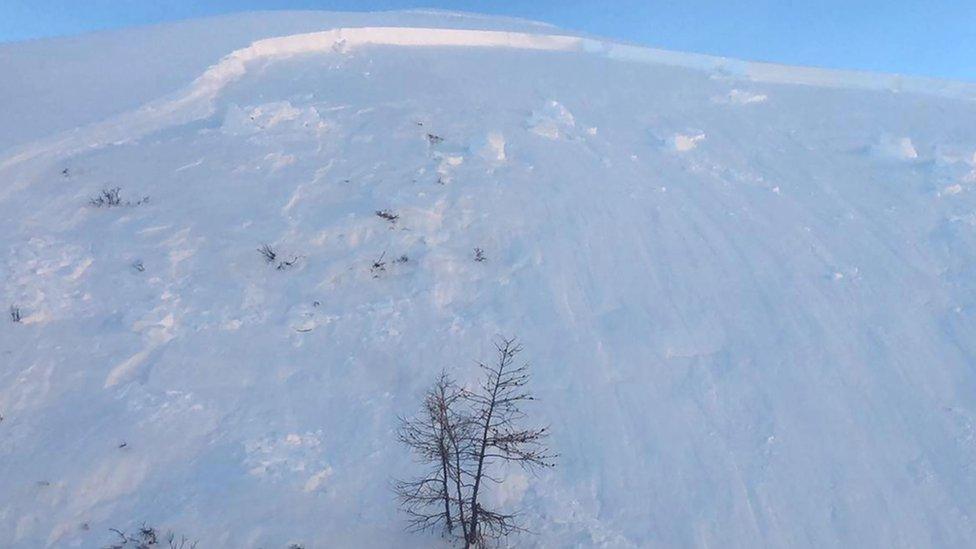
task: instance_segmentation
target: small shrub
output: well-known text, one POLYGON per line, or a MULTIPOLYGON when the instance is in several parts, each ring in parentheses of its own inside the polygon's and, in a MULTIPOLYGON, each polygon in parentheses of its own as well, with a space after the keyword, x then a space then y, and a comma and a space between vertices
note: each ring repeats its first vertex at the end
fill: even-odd
POLYGON ((99 194, 89 200, 89 204, 94 207, 102 208, 106 208, 128 206, 138 206, 149 202, 149 197, 146 196, 135 202, 128 201, 124 201, 121 196, 121 187, 115 187, 113 188, 103 189, 99 194))
POLYGON ((167 533, 167 542, 170 549, 194 549, 198 546, 198 541, 191 541, 183 535, 181 535, 178 541, 173 533, 167 533))
POLYGON ((103 189, 97 196, 90 199, 90 205, 97 207, 116 207, 122 204, 120 189, 119 187, 108 189, 103 189))
POLYGON ((475 247, 474 250, 474 260, 477 262, 483 262, 487 259, 484 252, 483 248, 475 247))
POLYGON ((392 223, 396 223, 400 216, 395 212, 389 209, 383 209, 375 211, 375 215, 379 217, 392 223))
POLYGON ((16 323, 20 323, 22 320, 22 313, 20 308, 13 304, 10 308, 10 315, 12 322, 16 323))
POLYGON ((257 250, 264 259, 267 264, 276 264, 276 270, 283 271, 295 266, 302 256, 293 256, 289 259, 279 261, 279 255, 278 251, 268 244, 264 244, 257 250))
POLYGON ((148 544, 154 544, 158 543, 157 535, 155 529, 151 527, 147 527, 144 523, 139 529, 139 537, 143 540, 148 544))
POLYGON ((385 250, 378 259, 374 261, 370 269, 374 279, 379 277, 381 273, 385 272, 386 263, 384 260, 385 254, 385 250))
POLYGON ((158 548, 179 549, 195 549, 198 542, 192 541, 182 535, 178 540, 173 532, 168 532, 164 537, 162 543, 156 528, 142 524, 135 535, 130 535, 123 531, 115 528, 109 530, 117 536, 115 543, 105 546, 105 549, 154 549, 158 548))
POLYGON ((262 256, 268 264, 274 263, 277 257, 277 252, 273 247, 268 244, 264 244, 257 250, 262 256))
POLYGON ((300 258, 300 256, 294 256, 288 260, 283 260, 276 265, 276 270, 282 271, 287 270, 296 265, 300 258))
MULTIPOLYGON (((381 274, 385 272, 388 263, 385 259, 385 251, 371 264, 370 271, 374 278, 379 278, 381 274)), ((410 261, 409 257, 404 253, 392 262, 396 264, 405 264, 410 261)))

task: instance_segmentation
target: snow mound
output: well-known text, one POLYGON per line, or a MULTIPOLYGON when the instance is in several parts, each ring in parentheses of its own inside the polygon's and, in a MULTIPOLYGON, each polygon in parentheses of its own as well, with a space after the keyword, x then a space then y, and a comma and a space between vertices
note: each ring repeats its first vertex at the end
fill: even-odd
POLYGON ((539 111, 534 111, 528 121, 529 130, 540 136, 553 140, 571 136, 576 124, 575 118, 564 105, 554 100, 549 100, 539 111))
POLYGON ((873 152, 880 157, 889 159, 907 161, 917 160, 919 155, 912 141, 909 137, 896 137, 889 135, 885 135, 880 138, 878 143, 873 148, 873 152))
POLYGON ((695 133, 683 134, 679 133, 672 136, 668 141, 670 148, 677 152, 687 152, 696 148, 700 142, 704 141, 706 137, 704 133, 700 132, 693 132, 695 133))

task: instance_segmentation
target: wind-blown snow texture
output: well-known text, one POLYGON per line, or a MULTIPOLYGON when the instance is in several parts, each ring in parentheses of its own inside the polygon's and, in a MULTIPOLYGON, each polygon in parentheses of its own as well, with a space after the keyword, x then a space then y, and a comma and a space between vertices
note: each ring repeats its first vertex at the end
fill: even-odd
POLYGON ((976 85, 755 64, 611 44, 530 23, 439 13, 257 14, 0 47, 0 298, 21 308, 23 321, 0 324, 0 545, 7 547, 98 547, 110 541, 108 527, 130 528, 144 521, 201 539, 201 547, 429 547, 443 541, 405 533, 388 485, 417 466, 394 438, 396 415, 414 412, 427 385, 443 367, 470 383, 497 333, 522 337, 535 374, 533 419, 551 425, 560 467, 535 477, 514 469, 492 500, 520 510, 533 534, 508 540, 519 547, 966 547, 976 538, 976 85), (88 199, 114 186, 134 205, 95 209, 88 199), (266 242, 295 265, 278 270, 255 251, 266 242), (384 208, 400 215, 392 224, 373 213, 384 208))

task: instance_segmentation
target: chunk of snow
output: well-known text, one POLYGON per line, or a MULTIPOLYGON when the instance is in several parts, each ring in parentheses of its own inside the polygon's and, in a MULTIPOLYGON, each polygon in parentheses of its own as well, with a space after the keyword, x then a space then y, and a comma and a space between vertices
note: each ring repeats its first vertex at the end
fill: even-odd
POLYGON ((714 97, 712 101, 716 103, 738 105, 745 105, 761 103, 765 102, 769 98, 764 94, 756 93, 744 90, 734 89, 723 96, 714 97))
POLYGON ((963 189, 962 185, 958 184, 954 184, 947 187, 943 189, 942 194, 945 195, 955 195, 961 193, 963 189))
POLYGON ((333 471, 332 467, 328 467, 311 476, 306 482, 303 488, 305 492, 312 492, 322 490, 325 486, 329 479, 333 475, 333 471))
POLYGON ((918 153, 912 141, 909 137, 895 137, 888 135, 883 135, 874 148, 874 152, 881 157, 897 160, 914 160, 918 158, 918 153))
POLYGON ((506 141, 503 134, 499 132, 491 132, 487 134, 484 142, 479 149, 480 156, 491 162, 498 163, 505 162, 507 158, 506 151, 506 141))
POLYGON ((674 151, 681 152, 685 152, 693 150, 698 146, 699 142, 704 141, 706 137, 704 133, 684 134, 679 133, 672 136, 669 141, 671 147, 674 151))
POLYGON ((565 137, 570 130, 574 129, 576 123, 575 118, 569 110, 563 105, 557 101, 551 100, 546 102, 542 109, 533 112, 528 122, 529 130, 536 134, 554 140, 565 137))

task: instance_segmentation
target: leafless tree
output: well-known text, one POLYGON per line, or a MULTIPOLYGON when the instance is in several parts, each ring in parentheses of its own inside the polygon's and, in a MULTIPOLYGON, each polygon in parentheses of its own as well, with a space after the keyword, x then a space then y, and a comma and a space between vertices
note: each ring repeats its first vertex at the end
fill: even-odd
POLYGON ((422 413, 416 419, 402 420, 398 439, 412 449, 429 467, 427 474, 416 480, 397 483, 395 487, 402 508, 410 517, 411 530, 435 530, 442 526, 447 534, 456 536, 466 548, 486 546, 489 541, 523 530, 517 523, 517 515, 486 508, 482 502, 485 482, 502 483, 494 468, 504 463, 516 463, 526 468, 554 467, 555 456, 545 447, 548 428, 525 428, 520 425, 526 416, 520 406, 535 398, 525 389, 529 379, 528 364, 516 364, 516 358, 523 348, 515 338, 498 340, 496 361, 480 365, 485 377, 477 388, 470 390, 460 389, 451 378, 442 373, 426 396, 422 413))
POLYGON ((459 414, 457 407, 464 393, 448 375, 443 372, 426 394, 422 411, 416 418, 410 419, 401 418, 398 439, 412 450, 429 468, 426 474, 418 479, 396 482, 395 488, 401 507, 410 517, 410 529, 415 530, 435 530, 442 527, 449 536, 454 534, 456 525, 460 524, 466 538, 466 514, 464 508, 463 488, 460 473, 463 460, 462 449, 467 450, 467 418, 459 414))
POLYGON ((477 436, 472 447, 471 462, 473 469, 473 484, 470 495, 470 518, 464 547, 482 546, 490 539, 504 536, 521 529, 516 523, 516 515, 498 512, 484 508, 479 499, 485 481, 502 482, 489 473, 495 463, 514 462, 525 468, 546 468, 554 466, 555 457, 544 444, 548 434, 548 428, 523 428, 520 423, 526 416, 520 406, 535 398, 525 389, 529 379, 529 364, 516 364, 516 357, 523 349, 517 338, 502 339, 496 343, 497 360, 489 364, 479 364, 486 377, 477 390, 466 392, 464 397, 472 409, 471 421, 477 436))

